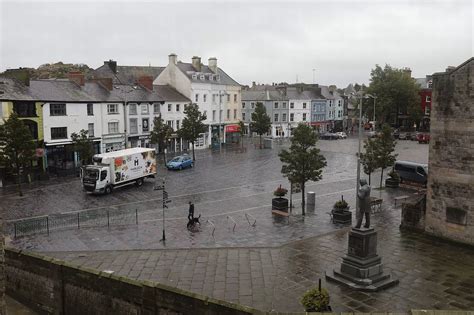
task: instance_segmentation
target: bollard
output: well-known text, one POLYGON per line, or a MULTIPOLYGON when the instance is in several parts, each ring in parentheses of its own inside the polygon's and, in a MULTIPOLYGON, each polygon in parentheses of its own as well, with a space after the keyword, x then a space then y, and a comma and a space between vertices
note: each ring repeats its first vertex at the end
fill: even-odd
POLYGON ((47 215, 46 219, 47 231, 48 236, 49 234, 49 218, 47 215))
POLYGON ((78 229, 80 229, 80 214, 78 211, 77 216, 77 221, 78 229))
POLYGON ((107 225, 109 229, 110 227, 110 223, 109 214, 109 210, 107 210, 107 225))

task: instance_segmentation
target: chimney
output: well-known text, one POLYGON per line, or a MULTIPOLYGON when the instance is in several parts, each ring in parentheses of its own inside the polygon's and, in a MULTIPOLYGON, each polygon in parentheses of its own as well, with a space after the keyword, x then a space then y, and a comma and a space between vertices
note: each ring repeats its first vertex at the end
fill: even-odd
POLYGON ((256 86, 256 82, 254 81, 252 81, 252 88, 255 88, 256 86))
POLYGON ((138 84, 150 91, 154 90, 153 89, 153 77, 151 76, 140 76, 138 80, 138 84))
POLYGON ((84 86, 85 82, 85 78, 83 73, 79 71, 72 71, 68 73, 68 77, 69 81, 73 82, 80 86, 84 86))
POLYGON ((454 70, 455 69, 457 68, 454 66, 449 66, 447 67, 445 72, 450 72, 454 70))
POLYGON ((411 72, 412 72, 410 68, 406 67, 403 69, 403 73, 407 74, 410 78, 411 76, 411 72))
POLYGON ((168 56, 169 58, 169 64, 175 64, 176 66, 177 60, 177 55, 173 53, 172 53, 168 56))
POLYGON ((7 69, 2 75, 6 77, 15 79, 19 81, 25 85, 28 86, 30 85, 30 76, 29 72, 27 68, 21 68, 21 67, 17 69, 7 69))
POLYGON ((99 78, 95 80, 98 84, 104 88, 109 91, 112 91, 113 87, 113 83, 112 78, 99 78))
POLYGON ((112 60, 111 58, 109 61, 104 61, 104 65, 107 65, 113 72, 114 73, 116 74, 117 72, 117 62, 112 60))
POLYGON ((197 56, 193 56, 192 59, 192 64, 194 68, 197 72, 201 72, 201 58, 197 56))
POLYGON ((208 59, 208 66, 212 72, 215 72, 213 73, 217 74, 217 59, 216 57, 212 57, 208 59))

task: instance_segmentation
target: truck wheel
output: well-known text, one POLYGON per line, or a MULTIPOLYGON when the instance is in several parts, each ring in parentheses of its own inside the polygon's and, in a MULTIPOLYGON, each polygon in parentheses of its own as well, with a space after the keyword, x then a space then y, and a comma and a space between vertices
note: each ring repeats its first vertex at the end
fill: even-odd
POLYGON ((136 185, 139 187, 143 185, 143 179, 141 178, 136 180, 136 185))
POLYGON ((109 186, 108 185, 105 189, 105 194, 110 194, 112 191, 111 187, 109 186))

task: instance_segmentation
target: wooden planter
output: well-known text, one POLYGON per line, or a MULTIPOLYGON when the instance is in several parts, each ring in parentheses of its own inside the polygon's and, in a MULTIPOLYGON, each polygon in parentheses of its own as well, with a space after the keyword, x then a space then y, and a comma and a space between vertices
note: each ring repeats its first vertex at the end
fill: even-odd
POLYGON ((400 183, 400 181, 399 179, 387 178, 385 181, 385 186, 391 188, 398 188, 400 183))
POLYGON ((279 197, 281 198, 273 198, 272 201, 272 210, 276 210, 288 212, 288 203, 289 205, 288 199, 279 197))
POLYGON ((344 209, 338 209, 334 208, 331 212, 332 215, 333 223, 342 224, 351 224, 352 222, 352 214, 349 210, 349 207, 348 207, 344 209))

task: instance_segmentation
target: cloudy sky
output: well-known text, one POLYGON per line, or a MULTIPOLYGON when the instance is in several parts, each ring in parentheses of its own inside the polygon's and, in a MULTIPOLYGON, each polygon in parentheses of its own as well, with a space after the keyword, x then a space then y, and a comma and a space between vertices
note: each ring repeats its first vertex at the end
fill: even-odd
POLYGON ((345 86, 351 82, 368 83, 371 69, 377 64, 389 64, 396 67, 410 67, 415 78, 443 70, 450 65, 458 65, 473 55, 473 6, 471 0, 444 1, 385 1, 381 0, 347 1, 164 1, 160 2, 98 1, 29 2, 0 0, 0 71, 17 67, 37 67, 42 64, 60 61, 71 63, 83 63, 95 68, 100 66, 104 60, 114 59, 121 65, 140 65, 165 66, 168 61, 168 53, 175 52, 181 61, 189 62, 193 55, 201 56, 205 62, 212 56, 218 57, 218 65, 242 84, 281 82, 312 82, 314 73, 317 83, 345 86))

